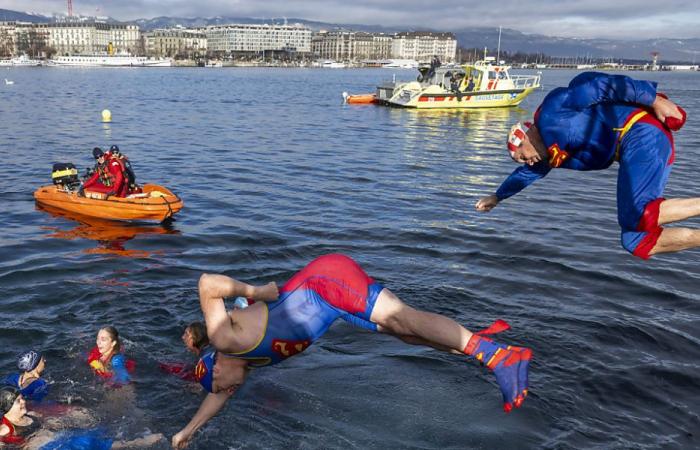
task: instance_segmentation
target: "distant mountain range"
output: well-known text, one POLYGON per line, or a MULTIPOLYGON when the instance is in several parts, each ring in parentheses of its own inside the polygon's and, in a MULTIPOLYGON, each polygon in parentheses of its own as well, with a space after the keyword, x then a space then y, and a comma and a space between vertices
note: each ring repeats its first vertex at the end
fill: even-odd
MULTIPOLYGON (((659 52, 659 62, 666 63, 677 62, 700 63, 700 38, 680 39, 665 38, 641 40, 585 39, 569 38, 531 34, 526 34, 516 30, 503 28, 501 38, 501 49, 509 52, 542 53, 553 57, 605 58, 641 61, 649 61, 651 52, 659 52)), ((143 32, 159 28, 169 28, 179 25, 185 27, 201 27, 209 25, 239 23, 243 24, 284 23, 283 19, 262 19, 220 16, 211 18, 158 17, 150 19, 140 19, 130 22, 139 25, 143 32)), ((465 48, 479 48, 488 47, 490 52, 495 51, 498 43, 498 29, 493 27, 485 28, 481 27, 455 30, 432 30, 421 28, 420 31, 449 31, 455 34, 459 46, 465 48)), ((289 18, 285 21, 290 24, 299 23, 315 31, 323 29, 330 30, 340 29, 362 31, 392 33, 402 31, 417 31, 418 29, 408 26, 404 28, 376 26, 357 24, 336 24, 312 21, 296 18, 289 18)), ((0 9, 0 21, 19 21, 41 23, 54 21, 55 18, 36 14, 0 9)), ((107 19, 110 23, 119 23, 119 20, 107 19)))

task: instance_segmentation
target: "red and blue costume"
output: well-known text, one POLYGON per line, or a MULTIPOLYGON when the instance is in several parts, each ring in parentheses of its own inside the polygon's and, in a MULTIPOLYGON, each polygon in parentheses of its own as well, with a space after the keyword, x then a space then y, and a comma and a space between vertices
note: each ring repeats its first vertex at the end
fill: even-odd
MULTIPOLYGON (((217 355, 248 360, 248 366, 257 367, 275 364, 302 352, 327 331, 333 322, 340 318, 355 326, 377 332, 377 326, 370 318, 378 297, 384 288, 365 273, 355 261, 341 254, 332 254, 318 257, 284 284, 276 301, 264 304, 267 312, 267 323, 265 332, 259 342, 250 349, 236 353, 227 353, 211 351, 202 356, 195 368, 195 378, 207 391, 212 392, 213 370, 217 355)), ((509 412, 513 406, 519 407, 527 395, 528 385, 528 369, 532 354, 530 349, 501 345, 484 336, 509 329, 509 324, 499 320, 487 329, 473 335, 464 350, 465 354, 473 356, 494 372, 503 395, 505 412, 509 412)))
POLYGON ((130 372, 135 371, 135 361, 125 358, 123 354, 119 353, 112 355, 108 365, 102 361, 102 355, 96 345, 88 355, 87 361, 88 365, 92 368, 96 375, 109 380, 112 384, 117 386, 127 384, 131 381, 130 372))
POLYGON ((3 381, 2 384, 8 385, 18 389, 25 400, 41 402, 48 393, 49 391, 49 384, 42 378, 34 379, 30 384, 23 388, 21 387, 20 382, 21 375, 18 372, 7 376, 3 381))
POLYGON ((534 121, 548 154, 548 158, 532 166, 524 165, 515 170, 502 184, 496 192, 499 201, 514 195, 535 181, 547 175, 552 168, 563 168, 577 170, 600 170, 608 168, 616 159, 620 163, 617 188, 618 220, 621 229, 621 241, 624 248, 636 256, 647 259, 663 230, 658 222, 660 204, 664 200, 662 196, 674 159, 674 144, 671 129, 678 130, 685 120, 685 111, 682 121, 669 119, 663 124, 656 118, 651 107, 657 95, 655 82, 635 80, 626 76, 587 72, 576 76, 567 87, 555 89, 547 95, 535 114, 534 121))
POLYGON ((264 304, 268 313, 266 331, 259 343, 251 349, 238 353, 225 355, 249 360, 251 366, 264 366, 278 363, 305 350, 317 339, 322 336, 336 319, 340 318, 353 325, 373 331, 377 331, 377 326, 369 320, 377 298, 383 287, 368 276, 356 262, 347 256, 336 254, 331 254, 317 258, 296 274, 281 288, 278 300, 264 304))

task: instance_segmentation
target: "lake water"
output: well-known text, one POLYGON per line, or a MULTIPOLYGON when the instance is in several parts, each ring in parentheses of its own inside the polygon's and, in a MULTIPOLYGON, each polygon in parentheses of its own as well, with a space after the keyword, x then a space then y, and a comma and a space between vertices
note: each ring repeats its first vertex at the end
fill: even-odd
MULTIPOLYGON (((477 111, 420 111, 342 104, 341 92, 370 93, 381 80, 413 78, 412 71, 275 69, 102 69, 20 68, 2 71, 15 85, 0 84, 0 154, 4 165, 0 179, 0 373, 14 371, 16 353, 30 347, 47 354, 47 372, 55 399, 74 398, 94 410, 112 433, 129 437, 149 429, 171 436, 187 422, 204 396, 199 389, 158 371, 159 360, 191 361, 179 340, 185 323, 201 319, 195 283, 202 272, 223 273, 251 283, 283 282, 315 257, 329 252, 345 252, 412 306, 449 315, 474 330, 502 317, 514 327, 499 339, 532 347, 531 394, 522 409, 505 416, 493 377, 473 362, 337 324, 303 355, 255 372, 227 408, 198 434, 191 449, 421 448, 691 448, 700 446, 700 251, 694 250, 640 261, 620 248, 615 199, 616 171, 554 173, 485 215, 472 208, 479 197, 492 192, 514 167, 504 147, 505 136, 512 122, 528 118, 550 88, 567 84, 575 72, 544 71, 542 88, 516 109, 477 111), (185 208, 169 225, 83 223, 37 210, 31 193, 49 182, 52 162, 74 162, 80 169, 92 165, 91 148, 116 144, 131 158, 139 179, 165 185, 184 198, 185 208), (137 362, 132 396, 106 391, 83 361, 100 326, 116 325, 125 340, 127 356, 137 362), (113 123, 100 123, 100 110, 111 109, 113 123)), ((667 197, 697 196, 700 165, 700 73, 627 73, 631 76, 659 80, 661 89, 686 108, 690 121, 677 136, 677 158, 666 192, 667 197)))

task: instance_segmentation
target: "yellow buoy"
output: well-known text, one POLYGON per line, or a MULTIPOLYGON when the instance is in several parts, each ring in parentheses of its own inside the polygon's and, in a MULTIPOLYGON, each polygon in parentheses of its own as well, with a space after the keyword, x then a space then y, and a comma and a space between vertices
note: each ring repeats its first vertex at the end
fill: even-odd
POLYGON ((101 114, 102 118, 102 122, 111 122, 111 114, 110 110, 106 109, 104 109, 101 114))

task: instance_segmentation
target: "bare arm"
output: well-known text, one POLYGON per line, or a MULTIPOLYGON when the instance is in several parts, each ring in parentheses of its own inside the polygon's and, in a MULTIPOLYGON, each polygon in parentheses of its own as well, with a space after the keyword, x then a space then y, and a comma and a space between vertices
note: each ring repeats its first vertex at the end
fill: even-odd
POLYGON ((200 294, 200 298, 203 290, 206 290, 207 296, 217 298, 244 297, 259 301, 272 301, 277 300, 279 293, 275 283, 271 282, 263 286, 254 286, 234 279, 224 275, 204 274, 200 278, 199 284, 200 294))
POLYGON ((264 286, 253 286, 223 275, 203 274, 200 278, 198 286, 199 290, 200 304, 206 324, 208 337, 213 346, 219 349, 226 349, 230 342, 234 339, 232 325, 224 303, 224 298, 240 296, 262 301, 269 301, 276 300, 278 296, 277 285, 273 281, 264 286))
POLYGON ((183 449, 188 445, 194 433, 222 409, 233 392, 227 391, 215 393, 210 393, 206 396, 195 415, 183 429, 173 436, 171 443, 172 447, 176 449, 183 449))

